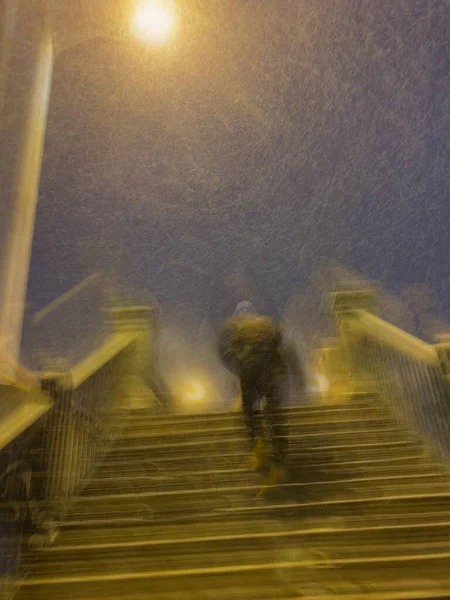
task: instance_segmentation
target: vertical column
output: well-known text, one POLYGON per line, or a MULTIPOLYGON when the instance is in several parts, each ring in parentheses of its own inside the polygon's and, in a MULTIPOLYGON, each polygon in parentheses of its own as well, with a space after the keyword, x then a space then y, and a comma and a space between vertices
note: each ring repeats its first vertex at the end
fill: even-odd
POLYGON ((0 36, 0 119, 5 103, 10 72, 12 51, 14 40, 18 9, 19 4, 18 0, 4 0, 3 5, 3 10, 0 9, 0 22, 2 25, 0 36))
POLYGON ((33 68, 32 90, 25 112, 23 136, 12 191, 13 197, 11 222, 7 228, 8 233, 2 263, 0 290, 0 344, 3 350, 12 360, 8 376, 15 377, 14 371, 19 359, 23 320, 36 209, 37 204, 46 126, 54 59, 54 52, 49 18, 43 18, 41 23, 36 23, 36 27, 40 32, 33 68))
POLYGON ((150 378, 150 371, 156 359, 156 351, 158 331, 157 308, 144 306, 133 306, 109 309, 110 321, 113 330, 119 333, 136 333, 136 340, 133 346, 133 350, 128 359, 130 363, 127 367, 127 375, 123 391, 123 407, 135 408, 152 406, 157 402, 153 392, 147 384, 150 378))
POLYGON ((348 400, 355 392, 369 389, 367 378, 368 374, 365 363, 366 356, 361 356, 362 349, 358 335, 354 335, 350 326, 351 318, 357 318, 357 311, 362 309, 373 313, 374 303, 374 293, 370 290, 362 290, 360 291, 348 291, 336 292, 330 295, 330 302, 331 312, 336 322, 340 335, 340 344, 338 348, 334 348, 330 356, 331 360, 330 365, 334 380, 334 387, 338 390, 339 400, 348 400))
POLYGON ((437 336, 437 342, 435 345, 439 360, 441 374, 444 390, 449 408, 450 408, 450 334, 446 334, 437 336))

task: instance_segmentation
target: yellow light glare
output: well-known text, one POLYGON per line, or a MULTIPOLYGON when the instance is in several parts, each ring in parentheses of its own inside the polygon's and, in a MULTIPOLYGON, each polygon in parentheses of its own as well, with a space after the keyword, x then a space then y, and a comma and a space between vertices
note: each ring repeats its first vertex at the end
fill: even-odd
POLYGON ((186 400, 190 402, 194 402, 194 403, 203 401, 205 398, 205 388, 198 382, 191 381, 186 387, 183 394, 186 400))
POLYGON ((138 38, 148 43, 160 44, 166 42, 174 31, 176 23, 175 12, 173 4, 168 0, 149 0, 140 3, 137 7, 132 22, 132 32, 138 38))

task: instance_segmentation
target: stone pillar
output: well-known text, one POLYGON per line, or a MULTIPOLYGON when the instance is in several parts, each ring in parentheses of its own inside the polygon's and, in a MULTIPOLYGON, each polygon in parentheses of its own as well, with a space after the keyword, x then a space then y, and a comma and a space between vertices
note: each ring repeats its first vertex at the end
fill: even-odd
POLYGON ((450 406, 450 334, 436 336, 437 342, 435 346, 438 356, 442 375, 443 383, 449 406, 450 406))
POLYGON ((147 408, 156 407, 157 403, 155 395, 148 384, 151 370, 157 360, 158 353, 159 331, 158 308, 145 306, 128 306, 109 309, 109 322, 114 333, 130 333, 136 335, 136 339, 130 350, 128 372, 124 389, 123 408, 147 408))
POLYGON ((338 397, 333 399, 343 401, 350 399, 355 393, 372 389, 372 382, 368 381, 369 375, 362 360, 358 346, 360 339, 358 334, 353 332, 350 326, 350 320, 358 318, 358 311, 363 310, 371 313, 375 312, 375 292, 371 290, 358 290, 356 291, 340 291, 330 294, 329 301, 330 310, 336 322, 340 336, 339 344, 335 345, 329 356, 330 370, 335 378, 334 383, 335 393, 332 389, 329 393, 333 396, 337 393, 338 397))

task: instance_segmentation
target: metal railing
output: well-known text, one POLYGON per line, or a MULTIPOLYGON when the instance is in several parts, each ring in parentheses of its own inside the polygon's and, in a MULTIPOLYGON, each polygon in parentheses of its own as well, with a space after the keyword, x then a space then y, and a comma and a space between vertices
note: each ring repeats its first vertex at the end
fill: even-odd
POLYGON ((332 310, 337 322, 340 333, 342 354, 346 357, 352 389, 376 392, 382 408, 399 421, 408 424, 411 429, 427 440, 431 448, 447 461, 450 459, 450 409, 448 387, 448 344, 444 343, 437 345, 428 344, 409 334, 373 314, 374 298, 370 291, 366 290, 362 292, 337 292, 332 295, 332 310))
POLYGON ((56 360, 63 360, 71 365, 75 364, 101 345, 109 333, 103 308, 109 301, 105 277, 100 273, 94 273, 57 298, 30 318, 26 318, 24 325, 22 358, 33 370, 44 370, 56 360))
POLYGON ((6 597, 8 582, 22 577, 20 557, 24 539, 28 538, 30 544, 47 544, 53 541, 58 522, 64 518, 73 499, 80 493, 92 474, 96 464, 108 450, 112 442, 120 433, 117 411, 127 407, 135 395, 147 392, 149 402, 153 397, 146 384, 146 373, 150 366, 156 328, 153 308, 145 307, 129 307, 107 311, 110 331, 100 346, 72 368, 40 374, 41 388, 25 391, 12 386, 0 386, 0 405, 2 409, 0 421, 0 596, 6 597))
POLYGON ((154 310, 148 307, 128 307, 109 310, 109 321, 112 331, 99 348, 92 352, 67 373, 45 373, 42 379, 43 388, 53 400, 54 404, 46 426, 43 457, 45 477, 44 494, 58 520, 63 518, 73 497, 77 495, 91 475, 96 464, 119 433, 117 411, 128 406, 134 396, 147 393, 149 403, 153 397, 145 382, 146 374, 150 366, 155 329, 154 310))
POLYGON ((53 404, 37 389, 26 388, 10 385, 0 385, 0 545, 0 598, 12 598, 12 582, 20 581, 26 574, 21 560, 22 546, 26 526, 29 519, 28 500, 31 495, 31 483, 32 461, 30 457, 33 451, 41 446, 42 438, 42 425, 53 404))
POLYGON ((135 356, 138 337, 134 334, 113 334, 91 355, 67 374, 46 374, 42 380, 43 388, 53 399, 54 405, 45 428, 45 445, 43 454, 45 478, 45 498, 51 501, 59 519, 64 516, 71 498, 80 492, 84 482, 88 479, 100 454, 106 452, 116 433, 114 415, 115 411, 122 406, 128 392, 127 385, 135 367, 135 356))

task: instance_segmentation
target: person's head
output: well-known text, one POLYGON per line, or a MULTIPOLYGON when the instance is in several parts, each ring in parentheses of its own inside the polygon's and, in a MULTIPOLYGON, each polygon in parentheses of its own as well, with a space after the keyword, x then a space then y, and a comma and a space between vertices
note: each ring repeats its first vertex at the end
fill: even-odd
POLYGON ((243 301, 239 302, 235 309, 233 317, 234 316, 250 316, 248 315, 257 316, 257 313, 258 314, 255 308, 251 302, 247 301, 243 301))

